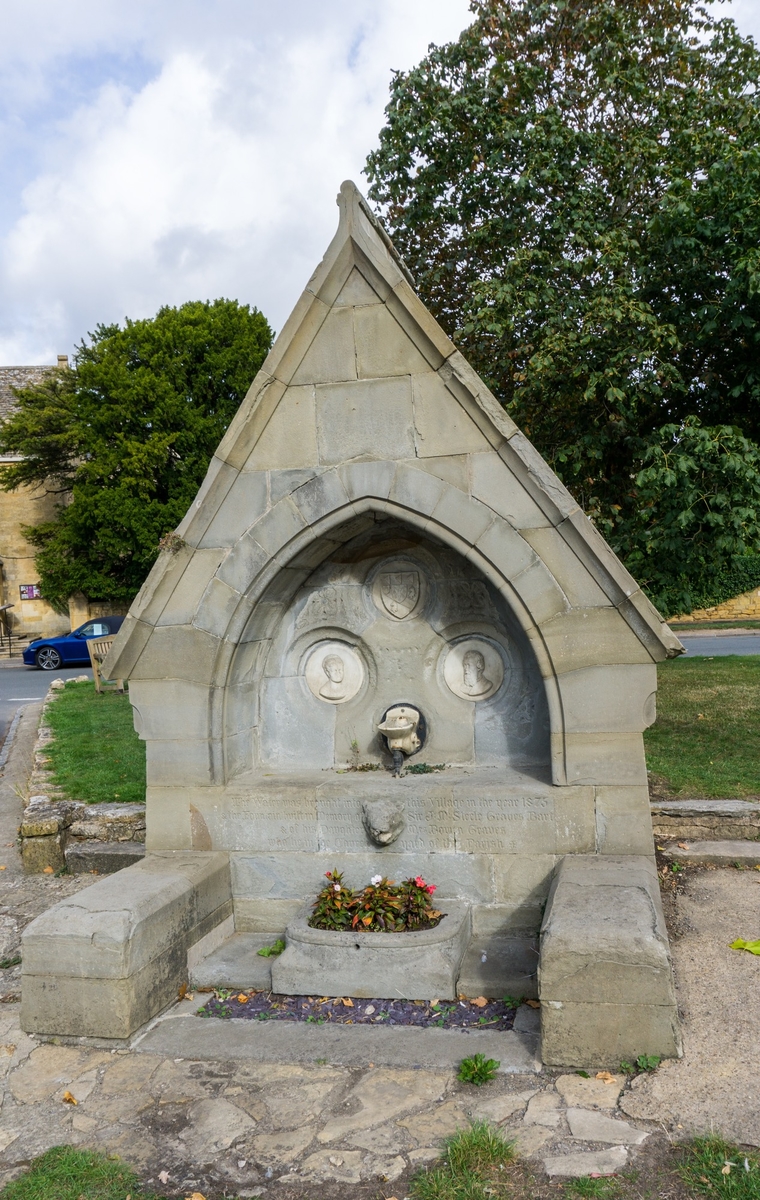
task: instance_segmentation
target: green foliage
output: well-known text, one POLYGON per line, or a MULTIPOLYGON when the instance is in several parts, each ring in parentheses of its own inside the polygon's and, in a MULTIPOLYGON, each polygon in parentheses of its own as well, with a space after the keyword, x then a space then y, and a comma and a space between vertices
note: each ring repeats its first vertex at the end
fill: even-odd
POLYGON ((270 946, 262 947, 257 951, 257 955, 269 958, 278 956, 286 949, 286 942, 282 939, 278 939, 270 946))
POLYGON ((593 1200, 612 1200, 620 1194, 620 1183, 614 1179, 579 1177, 566 1184, 564 1189, 567 1196, 572 1197, 593 1198, 593 1200))
POLYGON ((402 909, 403 903, 399 888, 391 881, 383 877, 364 888, 354 899, 354 910, 351 923, 352 928, 367 932, 375 931, 400 932, 406 928, 402 909))
POLYGON ((620 1070, 625 1074, 632 1075, 654 1071, 659 1066, 661 1059, 657 1056, 651 1056, 643 1054, 636 1057, 635 1064, 625 1060, 620 1062, 620 1070))
POLYGON ((328 882, 318 894, 309 923, 311 927, 324 929, 343 930, 348 929, 351 923, 354 894, 352 890, 343 884, 343 874, 336 871, 328 871, 325 876, 328 882))
POLYGON ((469 1129, 460 1131, 445 1140, 441 1165, 423 1171, 414 1177, 410 1185, 411 1200, 505 1200, 513 1194, 509 1169, 514 1163, 514 1146, 491 1126, 484 1122, 474 1122, 469 1129))
POLYGON ((479 1052, 474 1055, 463 1059, 460 1064, 457 1077, 462 1082, 480 1086, 492 1080, 495 1076, 500 1064, 498 1060, 488 1059, 479 1052))
POLYGON ((720 602, 760 583, 760 552, 746 558, 745 550, 760 551, 760 448, 731 426, 706 428, 694 417, 679 425, 667 425, 650 438, 632 492, 636 503, 622 508, 618 521, 607 521, 607 533, 613 547, 626 558, 626 564, 666 616, 720 602))
POLYGON ((658 664, 657 721, 644 732, 647 766, 654 781, 672 797, 705 798, 748 798, 759 795, 760 727, 757 717, 760 708, 760 656, 733 656, 681 658, 658 664))
POLYGON ((0 1194, 1 1200, 123 1200, 129 1194, 136 1200, 150 1200, 149 1196, 139 1188, 135 1173, 117 1158, 66 1146, 57 1146, 35 1159, 21 1177, 5 1185, 0 1194))
POLYGON ((760 1200, 760 1161, 755 1153, 747 1152, 716 1137, 696 1138, 685 1151, 678 1171, 693 1195, 707 1195, 719 1200, 760 1200))
POLYGON ((356 893, 343 884, 342 873, 326 872, 328 883, 318 894, 309 923, 311 927, 327 929, 354 929, 360 932, 402 932, 434 927, 443 914, 433 908, 430 899, 437 887, 427 884, 420 876, 408 879, 399 885, 378 874, 367 887, 356 893))
POLYGON ((262 313, 234 301, 220 300, 162 308, 154 318, 99 327, 77 350, 74 369, 52 372, 38 385, 17 391, 18 409, 0 430, 0 452, 24 457, 4 469, 2 486, 7 490, 24 484, 41 485, 62 495, 56 519, 24 531, 36 548, 43 597, 64 610, 74 591, 100 600, 129 601, 134 597, 159 552, 159 541, 179 523, 200 487, 212 455, 269 349, 273 335, 262 313))
POLYGON ((70 682, 47 709, 46 717, 55 738, 46 749, 54 782, 72 799, 88 803, 119 802, 144 804, 146 792, 146 761, 145 744, 135 732, 132 711, 128 696, 110 692, 96 694, 93 682, 77 683, 70 682))
POLYGON ((370 191, 430 307, 521 426, 661 602, 674 611, 696 595, 703 572, 727 571, 735 554, 757 554, 757 446, 743 445, 734 427, 754 443, 760 441, 760 111, 760 53, 751 39, 742 38, 731 20, 715 17, 691 0, 472 0, 473 22, 454 43, 432 48, 418 67, 395 75, 378 148, 367 161, 370 191), (639 506, 656 519, 648 536, 639 506), (706 456, 705 470, 687 460, 706 456))

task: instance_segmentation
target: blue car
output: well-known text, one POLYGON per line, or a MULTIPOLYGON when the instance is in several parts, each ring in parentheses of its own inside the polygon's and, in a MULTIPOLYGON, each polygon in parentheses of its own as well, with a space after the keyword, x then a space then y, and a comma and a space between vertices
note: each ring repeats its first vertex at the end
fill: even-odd
POLYGON ((45 639, 37 639, 29 644, 23 651, 23 660, 26 665, 35 666, 44 670, 53 670, 67 666, 90 664, 90 659, 87 644, 88 639, 112 636, 116 634, 124 620, 124 616, 109 616, 90 620, 69 634, 45 639))

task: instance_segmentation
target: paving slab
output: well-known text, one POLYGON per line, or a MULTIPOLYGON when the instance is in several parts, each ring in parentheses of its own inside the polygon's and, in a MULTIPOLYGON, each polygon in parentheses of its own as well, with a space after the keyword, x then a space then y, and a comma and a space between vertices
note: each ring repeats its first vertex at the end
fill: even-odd
POLYGON ((260 956, 258 952, 263 948, 271 946, 278 938, 282 937, 282 933, 241 933, 234 934, 219 947, 190 970, 192 986, 201 987, 252 989, 270 991, 272 986, 271 973, 273 958, 260 956))
POLYGON ((478 1052, 500 1061, 499 1072, 509 1074, 537 1073, 541 1069, 536 1036, 512 1030, 500 1033, 422 1028, 374 1028, 370 1026, 316 1026, 292 1022, 258 1022, 204 1018, 185 1014, 163 1018, 135 1043, 137 1052, 197 1059, 248 1059, 260 1062, 310 1063, 321 1059, 333 1065, 365 1068, 370 1061, 377 1065, 450 1069, 458 1066, 462 1059, 478 1052))
POLYGON ((667 861, 731 867, 738 863, 743 866, 751 866, 760 865, 760 842, 741 840, 709 841, 691 841, 685 840, 681 842, 667 842, 662 850, 667 861))
POLYGON ((760 1078, 756 1069, 760 1053, 760 958, 749 953, 729 949, 735 938, 754 939, 760 935, 760 872, 730 870, 687 871, 674 898, 674 925, 682 931, 672 942, 679 1007, 683 1016, 684 1058, 662 1064, 654 1074, 641 1074, 621 1096, 620 1109, 635 1120, 660 1122, 680 1137, 715 1132, 733 1142, 760 1147, 760 1078))
POLYGON ((578 1177, 614 1175, 627 1165, 628 1155, 626 1148, 617 1146, 607 1150, 591 1152, 573 1152, 566 1154, 549 1156, 543 1159, 544 1168, 550 1176, 578 1177))

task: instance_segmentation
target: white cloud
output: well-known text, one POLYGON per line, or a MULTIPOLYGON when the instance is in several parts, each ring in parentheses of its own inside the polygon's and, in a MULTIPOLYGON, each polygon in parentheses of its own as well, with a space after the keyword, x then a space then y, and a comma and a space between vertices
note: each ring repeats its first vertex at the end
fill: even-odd
MULTIPOLYGON (((0 237, 0 361, 52 361, 98 322, 150 315, 162 304, 225 295, 258 305, 279 328, 333 234, 336 221, 335 196, 343 177, 356 178, 381 126, 392 67, 408 67, 423 54, 428 43, 454 37, 469 19, 466 0, 386 0, 382 5, 330 0, 325 4, 292 3, 279 8, 275 21, 271 4, 256 6, 267 19, 258 24, 234 2, 216 6, 225 16, 224 24, 208 22, 208 6, 181 5, 142 7, 143 27, 128 6, 106 7, 91 34, 89 72, 98 75, 98 54, 111 55, 117 42, 127 66, 113 74, 130 74, 125 50, 134 49, 139 73, 145 70, 145 29, 152 29, 161 60, 147 83, 102 82, 60 119, 37 124, 45 163, 22 189, 22 205, 0 237), (174 9, 175 24, 161 23, 168 8, 174 9)), ((63 49, 49 35, 28 74, 36 76, 26 107, 45 110, 56 90, 55 74, 70 70, 71 33, 59 28, 63 49), (47 74, 38 69, 41 58, 48 63, 47 74)), ((81 31, 88 6, 74 4, 73 29, 81 31)))
MULTIPOLYGON (((6 195, 0 218, 0 363, 52 361, 98 323, 150 315, 162 304, 225 295, 259 306, 279 329, 333 233, 337 217, 334 201, 341 180, 351 176, 362 186, 361 168, 380 131, 392 68, 408 68, 423 55, 428 44, 454 38, 470 19, 467 0, 217 0, 65 0, 27 0, 3 13, 4 71, 0 84, 0 163, 6 195)), ((721 10, 735 16, 744 32, 760 33, 757 0, 735 0, 721 10)))

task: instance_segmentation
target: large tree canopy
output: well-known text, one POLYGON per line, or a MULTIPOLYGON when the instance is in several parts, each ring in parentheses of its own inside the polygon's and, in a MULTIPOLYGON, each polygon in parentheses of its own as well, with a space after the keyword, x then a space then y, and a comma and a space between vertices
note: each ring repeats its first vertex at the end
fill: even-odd
MULTIPOLYGON (((663 426, 673 427, 674 450, 695 442, 676 433, 689 416, 705 426, 736 426, 748 439, 760 440, 760 51, 726 19, 717 19, 692 0, 473 0, 474 23, 454 43, 432 48, 419 66, 394 78, 379 147, 367 160, 371 191, 429 306, 614 544, 637 496, 637 477, 652 446, 663 444, 663 426)), ((745 549, 758 549, 747 522, 745 549)))
POLYGON ((73 370, 52 371, 41 384, 17 391, 18 407, 0 431, 0 452, 24 457, 3 470, 2 486, 7 490, 27 483, 60 491, 62 503, 56 520, 24 531, 37 548, 42 595, 61 609, 77 590, 99 600, 128 601, 135 595, 158 553, 158 541, 178 524, 199 488, 212 455, 270 347, 273 333, 262 313, 231 300, 163 307, 155 318, 99 327, 78 349, 73 370))

